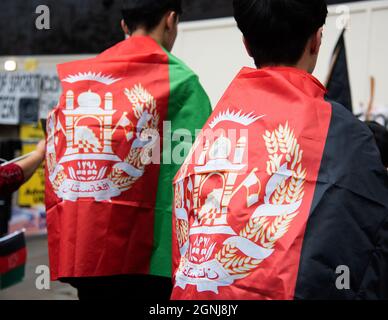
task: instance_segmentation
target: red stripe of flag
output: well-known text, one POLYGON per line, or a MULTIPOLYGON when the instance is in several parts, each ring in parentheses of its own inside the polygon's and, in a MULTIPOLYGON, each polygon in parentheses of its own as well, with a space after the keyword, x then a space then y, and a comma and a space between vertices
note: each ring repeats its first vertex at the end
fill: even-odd
POLYGON ((1 257, 0 258, 0 274, 4 274, 12 270, 25 264, 26 262, 27 256, 27 252, 26 248, 23 248, 7 256, 1 257))

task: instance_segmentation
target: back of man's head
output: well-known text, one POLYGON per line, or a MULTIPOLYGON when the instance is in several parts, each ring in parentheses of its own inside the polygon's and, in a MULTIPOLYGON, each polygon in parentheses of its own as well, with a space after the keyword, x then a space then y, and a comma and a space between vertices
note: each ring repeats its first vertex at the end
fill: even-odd
POLYGON ((140 27, 148 31, 152 31, 159 23, 165 14, 170 11, 174 11, 178 14, 182 13, 182 8, 181 4, 182 0, 123 0, 122 11, 123 18, 128 28, 130 33, 132 33, 140 27))
POLYGON ((303 55, 306 46, 310 37, 316 33, 325 23, 328 11, 325 0, 233 0, 235 16, 238 26, 242 32, 257 66, 259 67, 267 65, 295 65, 303 55))

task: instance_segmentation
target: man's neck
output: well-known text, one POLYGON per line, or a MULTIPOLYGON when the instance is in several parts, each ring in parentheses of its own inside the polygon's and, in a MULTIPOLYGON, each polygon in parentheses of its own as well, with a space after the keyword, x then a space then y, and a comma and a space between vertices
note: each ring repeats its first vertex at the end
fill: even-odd
POLYGON ((311 66, 309 62, 301 61, 299 61, 294 67, 296 68, 304 71, 311 74, 313 73, 313 70, 311 70, 311 66))
POLYGON ((156 42, 161 43, 162 43, 162 38, 160 34, 157 29, 154 30, 150 32, 148 32, 144 29, 142 28, 140 28, 136 30, 131 34, 131 37, 138 36, 148 36, 155 40, 156 42))
POLYGON ((311 74, 311 72, 309 68, 309 65, 307 64, 301 63, 303 62, 298 62, 297 64, 293 65, 284 64, 270 65, 264 65, 259 67, 260 70, 260 68, 271 67, 284 67, 300 69, 301 70, 311 74))

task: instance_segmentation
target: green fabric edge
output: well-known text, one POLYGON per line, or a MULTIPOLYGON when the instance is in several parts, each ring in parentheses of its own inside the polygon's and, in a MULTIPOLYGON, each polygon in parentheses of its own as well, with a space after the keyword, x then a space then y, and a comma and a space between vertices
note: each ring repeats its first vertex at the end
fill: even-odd
MULTIPOLYGON (((195 138, 195 131, 201 129, 208 119, 212 111, 210 101, 208 96, 201 85, 197 76, 180 60, 165 50, 169 60, 170 93, 168 111, 168 120, 171 121, 171 128, 172 132, 180 128, 190 129, 192 143, 195 138)), ((172 265, 172 210, 173 192, 172 181, 182 164, 165 164, 161 163, 156 204, 155 209, 154 232, 154 242, 150 266, 150 274, 158 276, 171 277, 172 265)), ((171 148, 163 147, 163 159, 170 156, 171 152, 180 142, 171 142, 171 148)))

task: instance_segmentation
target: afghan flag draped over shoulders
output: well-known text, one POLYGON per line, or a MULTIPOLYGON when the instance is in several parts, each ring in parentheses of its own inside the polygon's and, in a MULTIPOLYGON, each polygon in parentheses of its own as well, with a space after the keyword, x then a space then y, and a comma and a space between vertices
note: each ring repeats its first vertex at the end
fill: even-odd
POLYGON ((171 152, 171 132, 164 132, 164 121, 171 121, 171 131, 182 126, 189 130, 190 138, 194 137, 195 130, 202 127, 210 113, 210 103, 195 74, 152 39, 148 37, 131 37, 92 59, 67 63, 59 66, 57 70, 64 90, 58 106, 50 115, 47 124, 47 164, 46 197, 50 263, 52 278, 86 277, 131 274, 151 274, 163 276, 171 276, 171 219, 172 179, 179 167, 164 161, 160 165, 161 155, 171 152))
POLYGON ((274 67, 257 70, 244 68, 229 87, 196 141, 191 153, 175 178, 174 183, 175 197, 174 216, 173 272, 174 282, 173 299, 276 299, 350 299, 367 297, 373 294, 387 297, 387 281, 388 218, 388 180, 372 136, 368 129, 343 107, 325 100, 326 90, 314 77, 300 70, 286 67, 274 67), (337 279, 339 266, 347 266, 350 271, 350 290, 339 290, 337 279))

